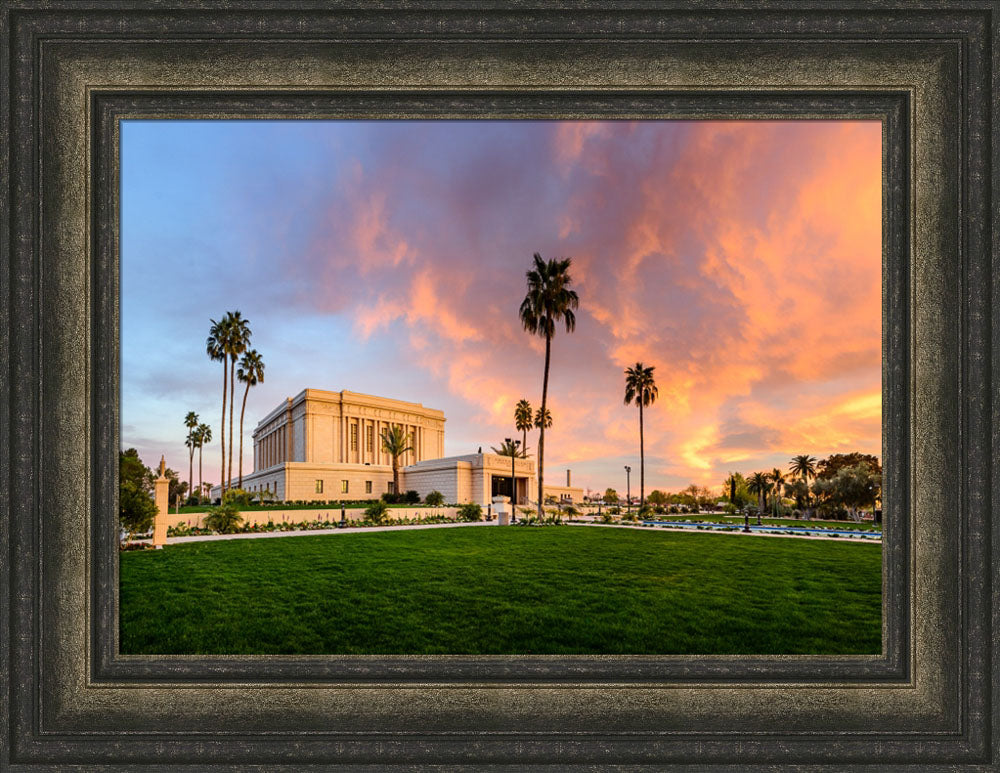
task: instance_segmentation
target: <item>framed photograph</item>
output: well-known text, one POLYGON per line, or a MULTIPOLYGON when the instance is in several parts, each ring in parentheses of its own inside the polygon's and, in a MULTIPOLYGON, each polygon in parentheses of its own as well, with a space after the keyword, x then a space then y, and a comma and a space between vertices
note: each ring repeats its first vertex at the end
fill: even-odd
POLYGON ((2 511, 2 765, 14 770, 105 769, 674 769, 996 770, 995 565, 993 279, 996 4, 970 2, 912 6, 619 4, 330 4, 162 6, 9 2, 2 4, 4 154, 11 183, 3 192, 4 264, 2 511))
POLYGON ((121 386, 119 655, 882 655, 882 123, 875 120, 555 120, 119 121, 121 386), (222 294, 231 310, 207 315, 222 294), (346 378, 352 389, 321 389, 346 378), (160 457, 163 474, 142 462, 160 457))

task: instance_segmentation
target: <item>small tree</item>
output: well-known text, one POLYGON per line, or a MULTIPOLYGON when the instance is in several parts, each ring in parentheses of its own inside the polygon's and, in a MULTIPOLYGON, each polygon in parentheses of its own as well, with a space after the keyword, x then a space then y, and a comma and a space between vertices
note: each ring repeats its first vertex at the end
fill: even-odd
POLYGON ((653 489, 646 497, 646 502, 653 505, 664 505, 668 503, 668 496, 662 491, 653 489))
POLYGON ((425 499, 426 504, 434 506, 441 506, 444 502, 444 498, 442 493, 436 490, 434 490, 427 495, 425 499))
POLYGON ((150 496, 144 491, 137 487, 133 481, 124 480, 120 488, 120 507, 119 518, 121 526, 127 533, 127 541, 131 541, 135 534, 148 531, 153 525, 154 518, 157 513, 157 508, 150 496))
POLYGON ((607 488, 604 494, 603 501, 607 504, 612 505, 617 504, 619 500, 619 496, 616 490, 612 488, 607 488))
POLYGON ((382 431, 381 438, 382 450, 392 458, 393 482, 393 494, 400 494, 399 475, 399 458, 413 449, 410 443, 411 438, 400 425, 394 425, 382 431))

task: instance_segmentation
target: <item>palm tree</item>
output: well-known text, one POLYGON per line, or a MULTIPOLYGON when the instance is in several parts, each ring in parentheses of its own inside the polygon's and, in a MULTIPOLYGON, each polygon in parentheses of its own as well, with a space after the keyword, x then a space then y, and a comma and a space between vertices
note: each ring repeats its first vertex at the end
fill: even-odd
POLYGON ((196 428, 199 453, 199 504, 204 491, 204 485, 202 475, 202 448, 205 443, 210 443, 212 439, 212 432, 209 425, 202 423, 196 428))
POLYGON ((193 429, 188 432, 184 443, 189 450, 189 481, 187 482, 188 492, 193 492, 193 457, 194 451, 198 446, 197 429, 193 429))
POLYGON ((807 500, 806 505, 809 506, 808 484, 810 478, 815 478, 816 474, 816 466, 817 460, 815 457, 805 454, 794 456, 790 461, 790 471, 794 474, 798 475, 807 485, 807 500))
POLYGON ((654 403, 658 395, 658 391, 653 374, 655 366, 644 367, 642 363, 638 362, 633 366, 625 369, 626 383, 624 402, 626 406, 634 402, 639 409, 640 447, 640 511, 644 505, 644 464, 643 409, 654 403))
POLYGON ((398 458, 407 452, 413 450, 410 444, 410 439, 403 429, 401 425, 394 425, 382 431, 381 438, 383 451, 391 456, 393 471, 393 491, 397 496, 400 492, 399 483, 399 469, 398 458))
POLYGON ((225 436, 225 420, 227 400, 228 380, 228 359, 226 350, 230 327, 227 314, 219 321, 211 319, 211 326, 206 345, 206 351, 212 361, 222 361, 224 369, 223 382, 221 433, 222 461, 221 461, 222 481, 221 485, 223 493, 225 492, 226 449, 224 440, 225 436))
MULTIPOLYGON (((568 286, 572 283, 570 272, 571 258, 543 260, 539 253, 534 253, 534 267, 526 272, 527 292, 519 311, 520 322, 527 332, 545 337, 545 355, 543 377, 543 386, 540 411, 542 417, 546 417, 548 381, 551 355, 551 343, 559 321, 564 322, 568 334, 575 329, 575 311, 579 306, 578 294, 568 286)), ((544 420, 540 429, 538 451, 538 517, 543 519, 544 489, 544 420)))
POLYGON ((770 489, 770 481, 766 473, 760 472, 756 472, 747 480, 747 487, 749 492, 758 496, 759 512, 763 511, 765 504, 765 498, 770 489))
POLYGON ((193 490, 193 456, 196 443, 195 431, 199 421, 198 415, 194 411, 189 411, 185 418, 184 423, 188 430, 188 434, 185 443, 189 449, 189 475, 188 488, 189 492, 193 490))
POLYGON ((239 310, 227 313, 227 318, 229 322, 229 335, 227 341, 226 351, 231 362, 229 371, 230 383, 229 425, 228 452, 228 466, 225 477, 227 489, 231 487, 233 452, 233 407, 235 400, 235 388, 236 364, 238 357, 246 351, 249 345, 251 336, 249 321, 243 318, 239 310))
POLYGON ((769 476, 773 486, 772 492, 773 496, 772 500, 774 517, 778 516, 779 501, 781 497, 786 478, 785 474, 778 468, 774 468, 771 472, 769 476))
POLYGON ((533 422, 533 427, 540 429, 547 429, 552 427, 553 423, 551 412, 547 409, 544 410, 544 422, 543 419, 543 413, 540 407, 536 412, 533 422))
POLYGON ((529 402, 525 399, 521 399, 516 405, 514 414, 515 426, 518 431, 522 431, 522 441, 521 456, 527 457, 526 433, 533 428, 533 411, 529 402))
POLYGON ((499 448, 495 447, 490 447, 495 454, 502 456, 512 456, 516 457, 520 455, 516 442, 506 438, 499 448))
POLYGON ((245 409, 249 389, 264 381, 264 373, 265 365, 259 353, 254 349, 243 354, 237 374, 238 380, 246 384, 241 410, 240 423, 239 464, 239 479, 238 488, 242 489, 242 462, 243 428, 245 409))

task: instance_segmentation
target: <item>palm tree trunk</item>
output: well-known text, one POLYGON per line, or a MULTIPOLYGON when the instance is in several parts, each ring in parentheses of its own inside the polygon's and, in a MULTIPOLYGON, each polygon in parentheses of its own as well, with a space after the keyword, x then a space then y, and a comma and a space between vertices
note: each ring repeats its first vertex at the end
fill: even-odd
POLYGON ((527 430, 525 428, 522 432, 522 457, 525 458, 527 457, 526 434, 527 430))
POLYGON ((393 458, 393 492, 394 496, 398 497, 399 493, 399 477, 398 456, 394 455, 393 458))
POLYGON ((242 456, 243 434, 243 425, 244 421, 245 407, 250 386, 249 380, 247 384, 241 409, 241 414, 239 440, 239 461, 238 465, 239 469, 239 479, 238 488, 242 489, 242 456))
POLYGON ((538 519, 543 520, 543 505, 544 501, 543 492, 544 446, 545 422, 547 401, 547 387, 550 363, 551 336, 547 334, 543 378, 543 388, 541 406, 541 415, 538 454, 538 519))
POLYGON ((227 400, 228 378, 228 355, 224 354, 223 359, 224 364, 223 399, 221 427, 220 442, 222 449, 222 457, 220 477, 221 496, 224 496, 226 489, 225 471, 226 467, 225 421, 227 400))
POLYGON ((192 445, 189 451, 189 496, 193 495, 193 460, 194 446, 192 445))
POLYGON ((198 499, 198 503, 201 504, 203 492, 202 462, 202 447, 199 443, 199 478, 198 499))
POLYGON ((235 401, 235 377, 236 363, 234 358, 230 372, 230 393, 231 397, 230 402, 229 431, 229 453, 227 479, 227 488, 231 488, 233 445, 233 405, 235 401))
POLYGON ((643 405, 642 401, 643 395, 639 395, 639 400, 640 441, 640 512, 644 505, 644 448, 643 425, 643 405))

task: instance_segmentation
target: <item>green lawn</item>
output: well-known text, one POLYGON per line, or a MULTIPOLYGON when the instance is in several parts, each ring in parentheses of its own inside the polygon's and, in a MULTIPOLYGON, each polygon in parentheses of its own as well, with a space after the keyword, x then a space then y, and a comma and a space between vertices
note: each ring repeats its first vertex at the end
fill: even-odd
POLYGON ((152 654, 359 654, 537 654, 541 653, 720 654, 869 654, 881 652, 881 549, 878 545, 587 527, 482 527, 220 541, 171 545, 162 550, 121 553, 121 652, 152 654))

